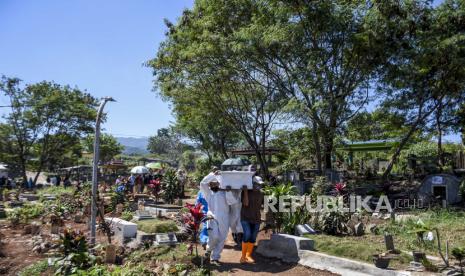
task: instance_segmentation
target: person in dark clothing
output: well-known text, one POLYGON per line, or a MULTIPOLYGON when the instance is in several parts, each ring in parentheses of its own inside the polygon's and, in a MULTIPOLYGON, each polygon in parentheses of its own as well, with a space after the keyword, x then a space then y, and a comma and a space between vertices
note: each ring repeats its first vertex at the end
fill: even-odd
POLYGON ((4 176, 3 175, 0 179, 0 188, 2 188, 6 187, 7 182, 7 178, 4 176))
POLYGON ((61 180, 61 178, 58 174, 56 178, 57 179, 56 184, 58 186, 60 186, 62 178, 61 180))
POLYGON ((69 177, 66 177, 64 180, 64 187, 70 187, 71 186, 71 182, 69 177))
POLYGON ((242 255, 239 263, 253 263, 255 262, 251 255, 253 251, 257 236, 259 231, 261 220, 261 207, 263 203, 264 197, 263 193, 261 191, 261 184, 264 182, 253 182, 253 190, 247 190, 246 185, 243 189, 242 194, 241 223, 243 229, 242 248, 242 255))

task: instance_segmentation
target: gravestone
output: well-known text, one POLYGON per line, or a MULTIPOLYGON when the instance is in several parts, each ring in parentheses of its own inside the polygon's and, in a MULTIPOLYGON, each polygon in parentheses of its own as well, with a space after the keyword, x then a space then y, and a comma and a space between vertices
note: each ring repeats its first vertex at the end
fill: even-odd
POLYGON ((6 218, 6 210, 5 212, 4 205, 2 204, 0 204, 0 219, 5 218, 6 218))
POLYGON ((105 217, 105 222, 109 223, 112 229, 115 233, 115 236, 121 239, 122 240, 125 238, 132 238, 136 237, 137 231, 137 224, 130 222, 124 220, 119 218, 105 217))
POLYGON ((13 201, 9 202, 8 206, 12 208, 17 207, 21 207, 23 206, 23 202, 19 201, 13 201))
POLYGON ((138 221, 146 219, 153 219, 153 217, 150 213, 149 211, 141 210, 137 210, 135 216, 134 214, 134 218, 137 222, 138 221))
POLYGON ((394 242, 393 240, 393 236, 389 234, 385 234, 384 236, 384 240, 386 245, 386 250, 390 252, 396 251, 395 250, 394 242))
POLYGON ((177 243, 178 242, 175 234, 173 233, 170 233, 166 234, 157 234, 156 237, 155 244, 158 245, 173 245, 177 243))
POLYGON ((364 230, 365 228, 363 223, 361 222, 359 223, 357 223, 354 227, 354 232, 355 236, 360 236, 364 235, 364 230))
POLYGON ((152 233, 148 233, 141 231, 137 231, 137 237, 136 237, 138 242, 141 243, 154 242, 156 238, 156 234, 152 233))
POLYGON ((23 201, 35 201, 39 200, 39 196, 35 194, 20 194, 19 197, 20 200, 23 201))
POLYGON ((305 225, 298 225, 295 227, 295 231, 296 235, 301 236, 305 235, 306 234, 316 234, 317 232, 307 224, 303 224, 305 225))
POLYGON ((107 263, 114 264, 116 259, 116 246, 112 244, 110 244, 106 246, 105 251, 105 262, 107 263))
POLYGON ((43 199, 48 201, 52 201, 56 200, 56 196, 51 194, 44 194, 43 197, 43 199))

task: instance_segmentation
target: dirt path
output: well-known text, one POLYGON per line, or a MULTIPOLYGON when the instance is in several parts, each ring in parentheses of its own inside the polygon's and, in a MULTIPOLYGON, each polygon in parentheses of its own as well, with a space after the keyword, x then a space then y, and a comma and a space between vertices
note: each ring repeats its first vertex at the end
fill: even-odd
MULTIPOLYGON (((258 276, 271 275, 290 275, 294 276, 315 275, 330 276, 337 275, 327 271, 323 271, 309 268, 296 264, 290 264, 282 262, 277 259, 271 259, 265 258, 257 254, 253 253, 253 256, 256 262, 255 264, 240 264, 239 262, 241 255, 240 249, 234 248, 234 243, 230 235, 222 253, 219 267, 212 267, 212 272, 216 275, 235 275, 239 276, 246 275, 254 275, 258 276)), ((259 235, 258 240, 262 239, 269 238, 269 234, 267 234, 262 231, 259 235)))
POLYGON ((7 227, 4 223, 0 223, 0 232, 2 244, 2 251, 4 256, 0 257, 0 275, 15 275, 23 268, 44 258, 32 252, 31 235, 24 235, 22 229, 11 229, 8 225, 7 227))

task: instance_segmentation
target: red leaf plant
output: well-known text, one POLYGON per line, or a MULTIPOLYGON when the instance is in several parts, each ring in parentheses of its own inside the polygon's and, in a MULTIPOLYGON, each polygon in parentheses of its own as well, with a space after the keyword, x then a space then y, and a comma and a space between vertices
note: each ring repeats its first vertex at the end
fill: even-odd
POLYGON ((199 229, 201 224, 206 217, 206 215, 202 209, 203 205, 199 203, 195 205, 193 204, 186 203, 185 207, 189 210, 189 213, 183 214, 181 219, 184 224, 187 233, 191 234, 191 245, 188 249, 191 255, 193 250, 195 244, 196 255, 198 256, 198 252, 197 248, 199 229))
POLYGON ((160 196, 161 187, 161 183, 160 179, 154 179, 149 181, 148 187, 151 192, 155 197, 156 202, 158 202, 159 194, 160 196))
POLYGON ((336 183, 334 187, 335 190, 337 195, 343 195, 345 192, 346 184, 345 184, 341 182, 337 183, 336 183))

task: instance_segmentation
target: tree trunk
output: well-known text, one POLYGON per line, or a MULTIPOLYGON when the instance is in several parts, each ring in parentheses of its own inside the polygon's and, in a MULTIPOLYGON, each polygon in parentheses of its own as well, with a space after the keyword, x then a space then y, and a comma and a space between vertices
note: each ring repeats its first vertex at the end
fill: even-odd
POLYGON ((332 169, 332 161, 331 157, 333 149, 333 137, 325 137, 324 152, 325 169, 328 170, 332 169))
POLYGON ((315 148, 316 170, 317 168, 318 173, 321 174, 322 172, 322 163, 321 148, 321 144, 319 138, 318 132, 317 131, 317 127, 315 123, 313 123, 312 128, 312 135, 313 141, 315 148))
POLYGON ((444 166, 444 162, 442 144, 442 138, 443 134, 442 132, 441 115, 442 109, 440 104, 436 113, 436 124, 438 139, 437 144, 438 164, 439 168, 440 166, 440 170, 442 173, 442 167, 444 166))
POLYGON ((26 165, 26 161, 22 159, 20 161, 21 174, 23 179, 23 183, 27 183, 28 178, 27 180, 26 165))
POLYGON ((220 144, 221 149, 221 153, 223 156, 223 157, 225 160, 229 158, 225 144, 225 140, 223 139, 221 139, 221 146, 220 144))
POLYGON ((264 178, 268 180, 269 179, 268 164, 267 165, 266 157, 261 150, 256 150, 256 153, 257 161, 260 165, 260 171, 264 178))
POLYGON ((416 130, 418 125, 418 121, 412 127, 407 134, 401 141, 395 152, 391 158, 391 159, 387 167, 382 176, 382 178, 385 182, 387 180, 390 173, 396 161, 402 150, 408 141, 416 130))

